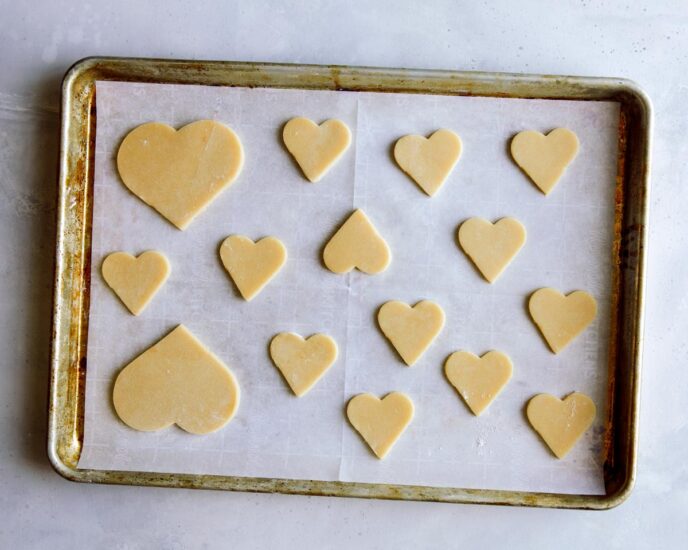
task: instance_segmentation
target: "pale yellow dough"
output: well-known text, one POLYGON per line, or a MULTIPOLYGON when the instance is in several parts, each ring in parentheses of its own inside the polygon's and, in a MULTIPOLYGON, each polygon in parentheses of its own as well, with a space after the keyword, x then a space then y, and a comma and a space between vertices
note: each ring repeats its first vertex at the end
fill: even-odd
POLYGON ((575 291, 566 296, 553 288, 542 288, 533 293, 530 298, 528 307, 533 320, 554 353, 559 353, 574 339, 594 320, 597 310, 597 305, 594 297, 583 291, 575 291))
POLYGON ((526 411, 527 417, 532 426, 556 456, 560 459, 564 458, 590 426, 594 420, 596 413, 595 403, 587 396, 577 392, 569 394, 563 401, 550 394, 539 394, 532 398, 528 403, 526 411))
POLYGON ((117 166, 121 179, 130 190, 180 229, 185 229, 191 222, 221 191, 235 180, 243 165, 243 150, 238 136, 229 128, 221 123, 209 120, 200 120, 187 125, 177 131, 166 124, 155 122, 144 124, 134 129, 124 138, 117 155, 117 166))
POLYGON ((348 272, 355 268, 367 274, 376 274, 386 270, 391 260, 391 253, 388 245, 362 210, 358 209, 352 214, 329 241, 324 249, 323 260, 327 268, 333 272, 339 274, 348 272))
POLYGON ((101 270, 104 279, 128 309, 135 315, 139 315, 145 308, 166 281, 170 273, 170 265, 167 259, 162 253, 155 251, 147 251, 136 257, 124 252, 116 252, 107 256, 103 262, 101 270))
POLYGON ((276 335, 270 342, 270 354, 273 361, 295 394, 300 397, 306 394, 328 370, 337 359, 338 351, 336 343, 330 336, 323 334, 315 334, 306 339, 297 334, 289 332, 285 332, 276 335))
POLYGON ((249 301, 259 293, 269 281, 275 277, 287 260, 287 250, 280 240, 274 237, 266 237, 255 242, 247 237, 239 235, 234 235, 226 238, 220 248, 220 255, 222 263, 234 282, 237 288, 245 300, 249 301))
POLYGON ((458 233, 458 240, 465 253, 473 262, 489 283, 495 282, 517 254, 526 242, 526 231, 524 226, 517 220, 513 218, 503 218, 493 224, 482 218, 474 217, 461 224, 458 233))
POLYGON ((359 394, 350 400, 347 407, 347 416, 352 426, 356 429, 373 451, 378 458, 383 459, 410 423, 414 415, 414 404, 408 396, 399 392, 391 392, 381 399, 370 393, 359 394))
POLYGON ((412 366, 426 351, 444 327, 445 317, 443 309, 437 304, 427 300, 422 300, 412 307, 405 303, 398 301, 389 301, 382 306, 378 313, 378 323, 381 330, 397 351, 407 365, 412 366))
POLYGON ((239 402, 239 387, 232 373, 224 363, 202 345, 186 327, 180 325, 174 330, 127 365, 118 375, 113 389, 113 404, 118 415, 125 424, 139 431, 156 431, 176 424, 185 431, 196 434, 206 434, 217 430, 224 426, 236 412, 239 402))
POLYGON ((462 147, 460 137, 450 130, 440 129, 433 133, 429 138, 419 135, 405 135, 397 141, 394 148, 394 156, 397 163, 405 173, 411 177, 426 194, 432 197, 438 192, 460 158, 462 147))
POLYGON ((575 133, 565 128, 557 128, 545 136, 539 132, 530 130, 518 133, 511 141, 511 153, 513 158, 518 165, 540 189, 545 195, 549 194, 562 176, 565 170, 579 152, 579 142, 575 133))
POLYGON ((349 147, 351 142, 351 133, 348 127, 344 122, 334 119, 327 120, 319 126, 308 118, 298 117, 290 120, 283 129, 283 140, 287 149, 292 155, 301 168, 305 176, 312 182, 318 182, 339 159, 349 147))
POLYGON ((491 403, 502 390, 511 378, 513 369, 512 364, 508 356, 498 351, 491 351, 480 357, 465 351, 459 351, 452 354, 445 363, 445 373, 448 380, 455 388, 475 415, 479 416, 491 403))

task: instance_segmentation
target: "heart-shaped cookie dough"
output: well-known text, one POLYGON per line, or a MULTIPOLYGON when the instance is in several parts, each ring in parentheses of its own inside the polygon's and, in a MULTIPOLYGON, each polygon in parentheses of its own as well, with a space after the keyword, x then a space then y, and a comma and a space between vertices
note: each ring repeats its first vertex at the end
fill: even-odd
POLYGON ((370 393, 365 393, 357 395, 350 400, 347 407, 347 417, 352 425, 370 447, 378 458, 383 459, 410 423, 414 415, 414 404, 408 396, 399 392, 391 392, 381 399, 370 393))
POLYGON ((113 404, 118 415, 125 424, 139 431, 156 431, 176 424, 185 431, 196 434, 205 434, 218 430, 228 422, 236 412, 239 402, 239 387, 232 373, 224 363, 202 345, 186 327, 180 325, 174 330, 127 365, 117 376, 113 391, 113 404))
POLYGON ((339 159, 349 147, 351 142, 351 132, 345 123, 336 119, 331 119, 324 122, 319 126, 309 119, 301 117, 290 119, 283 129, 283 140, 287 149, 298 163, 307 179, 313 182, 319 181, 339 159))
POLYGON ((563 401, 550 394, 539 394, 532 398, 528 403, 526 411, 527 417, 531 425, 557 457, 561 459, 565 457, 579 439, 587 430, 595 419, 596 409, 594 402, 587 396, 577 392, 569 394, 563 401))
POLYGON ((560 352, 574 339, 594 320, 597 310, 597 305, 593 296, 583 291, 575 291, 566 296, 553 288, 542 288, 533 293, 529 300, 529 311, 534 321, 551 349, 555 354, 560 352))
POLYGON ((280 240, 274 237, 266 237, 256 242, 245 236, 233 235, 225 239, 220 248, 220 255, 222 263, 234 282, 237 288, 245 300, 249 301, 261 291, 266 284, 276 276, 286 261, 287 257, 287 250, 280 240))
POLYGON ((498 351, 491 351, 480 357, 464 350, 452 353, 445 363, 445 375, 461 396, 474 414, 478 416, 486 409, 509 381, 512 375, 513 368, 510 359, 505 354, 498 351))
POLYGON ((235 180, 243 165, 243 151, 240 140, 232 130, 219 122, 208 120, 200 120, 187 125, 177 131, 168 125, 156 122, 144 124, 134 129, 124 138, 117 155, 117 166, 122 181, 132 192, 180 229, 185 229, 191 222, 221 191, 235 180))
POLYGON ((432 197, 438 192, 460 158, 462 147, 460 137, 450 130, 440 129, 435 132, 428 138, 418 135, 406 135, 397 141, 394 148, 394 156, 397 163, 404 172, 411 177, 426 194, 432 197))
POLYGON ((518 165, 531 179, 545 195, 550 193, 578 152, 579 142, 575 133, 565 128, 557 128, 546 136, 536 131, 529 130, 518 133, 512 140, 510 149, 513 158, 518 165))
POLYGON ((405 363, 409 366, 413 365, 429 347, 444 327, 445 317, 443 309, 437 304, 427 300, 422 300, 412 307, 401 301, 389 301, 380 308, 377 318, 381 330, 397 351, 405 363))
POLYGON ((474 217, 462 223, 458 232, 458 240, 465 253, 473 262, 488 282, 494 283, 526 242, 526 231, 524 226, 517 220, 513 218, 503 218, 493 224, 482 218, 474 217))
POLYGON ((165 282, 170 274, 170 265, 167 259, 162 253, 155 251, 147 251, 136 257, 124 252, 116 252, 107 256, 103 262, 101 269, 103 278, 128 309, 135 315, 139 315, 145 308, 165 282))
POLYGON ((330 336, 323 334, 315 334, 306 339, 297 334, 289 332, 285 332, 276 335, 271 341, 269 350, 273 362, 280 371, 294 393, 299 397, 306 394, 330 368, 337 358, 338 350, 336 343, 330 336))
POLYGON ((333 272, 339 274, 348 272, 355 268, 367 274, 376 274, 385 270, 391 261, 391 253, 388 245, 362 210, 356 209, 329 241, 324 249, 323 260, 327 268, 333 272))

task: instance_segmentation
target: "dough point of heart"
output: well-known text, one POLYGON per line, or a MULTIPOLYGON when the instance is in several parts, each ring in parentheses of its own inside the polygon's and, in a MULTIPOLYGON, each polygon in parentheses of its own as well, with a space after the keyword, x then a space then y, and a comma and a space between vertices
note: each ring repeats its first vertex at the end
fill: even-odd
POLYGON ((359 394, 350 400, 347 407, 347 416, 352 426, 356 429, 373 451, 378 458, 382 459, 386 456, 412 420, 414 415, 414 404, 408 396, 399 392, 391 392, 381 399, 370 393, 359 394))
POLYGON ((136 257, 124 252, 116 252, 107 256, 103 262, 101 269, 103 278, 128 309, 135 315, 139 315, 145 308, 166 281, 170 273, 170 265, 166 257, 161 252, 153 251, 147 251, 136 257))
POLYGON ((242 169, 244 156, 240 140, 230 128, 216 121, 200 120, 187 125, 178 130, 159 122, 148 123, 137 127, 124 138, 117 155, 117 166, 121 179, 128 189, 180 229, 185 229, 198 214, 225 188, 232 184, 242 169))
POLYGON ((113 404, 118 415, 125 424, 139 431, 156 431, 176 424, 185 431, 196 434, 206 434, 220 429, 234 416, 239 404, 239 387, 229 368, 213 354, 182 324, 145 351, 125 367, 118 375, 113 390, 113 404))

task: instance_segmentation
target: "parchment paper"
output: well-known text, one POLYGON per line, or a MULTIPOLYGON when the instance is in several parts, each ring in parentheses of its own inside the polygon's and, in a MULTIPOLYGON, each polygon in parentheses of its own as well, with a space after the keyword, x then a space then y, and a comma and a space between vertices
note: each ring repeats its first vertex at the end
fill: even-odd
POLYGON ((228 88, 101 82, 97 84, 97 128, 91 289, 84 448, 79 466, 85 468, 353 481, 592 494, 604 493, 600 455, 606 399, 616 141, 619 112, 616 103, 503 99, 340 92, 228 88), (119 421, 112 408, 111 391, 117 371, 182 322, 232 369, 241 384, 242 399, 238 414, 222 431, 195 437, 175 427, 155 433, 136 432, 119 421), (113 162, 120 142, 134 126, 160 120, 176 127, 208 117, 230 125, 242 139, 247 159, 242 174, 184 231, 180 231, 123 187, 113 162), (556 460, 528 425, 523 411, 528 399, 540 391, 562 396, 576 390, 591 395, 599 411, 594 425, 565 460, 556 460), (526 297, 544 285, 568 292, 581 288, 595 295, 600 311, 593 325, 558 357, 549 351, 527 314, 526 297), (456 231, 461 221, 473 216, 519 218, 528 230, 528 243, 495 285, 486 283, 456 245, 456 231), (335 117, 346 121, 354 137, 351 149, 319 184, 308 183, 281 144, 281 130, 287 119, 299 115, 320 121, 335 117), (393 262, 382 275, 335 275, 324 268, 320 259, 324 244, 354 207, 362 207, 392 248, 393 262), (508 153, 509 138, 525 128, 546 131, 562 126, 575 130, 581 142, 580 153, 549 198, 542 195, 514 164, 508 153), (380 305, 391 298, 411 302, 431 298, 443 306, 448 322, 435 343, 414 367, 406 368, 378 330, 374 317, 380 305), (365 390, 381 395, 393 390, 406 391, 417 407, 413 422, 384 462, 376 459, 344 418, 348 398, 365 390), (429 199, 392 161, 392 145, 407 133, 428 134, 442 126, 455 130, 464 142, 463 156, 438 196, 429 199), (250 304, 240 299, 217 256, 221 240, 234 232, 256 238, 274 234, 286 244, 290 258, 281 273, 250 304), (339 344, 340 357, 325 377, 303 398, 294 397, 269 359, 268 342, 276 332, 330 333, 339 344), (99 270, 104 256, 119 249, 137 254, 149 249, 163 250, 173 265, 168 282, 141 316, 132 317, 103 281, 99 270), (472 415, 443 375, 443 362, 452 351, 464 349, 480 354, 494 348, 506 352, 515 364, 511 382, 480 418, 472 415))

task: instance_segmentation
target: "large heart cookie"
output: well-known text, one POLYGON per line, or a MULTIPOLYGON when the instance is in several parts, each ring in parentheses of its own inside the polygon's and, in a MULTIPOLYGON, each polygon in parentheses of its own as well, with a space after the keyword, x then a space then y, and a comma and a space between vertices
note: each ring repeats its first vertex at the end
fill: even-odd
POLYGON ((597 305, 594 297, 583 291, 575 291, 566 296, 553 288, 542 288, 533 293, 529 300, 529 311, 534 321, 553 352, 557 353, 562 350, 574 339, 594 320, 597 310, 597 305))
POLYGON ((319 126, 309 119, 301 117, 297 117, 290 120, 285 126, 283 132, 283 140, 287 148, 301 168, 305 176, 312 182, 318 182, 346 151, 351 144, 351 132, 345 123, 339 120, 331 119, 324 122, 319 126))
POLYGON ((347 416, 352 426, 356 429, 373 451, 378 458, 383 459, 408 426, 414 415, 414 405, 410 398, 401 392, 391 392, 381 399, 369 393, 359 394, 350 400, 347 407, 347 416))
POLYGON ((379 234, 374 226, 362 210, 358 209, 352 214, 329 241, 324 249, 323 260, 327 268, 335 273, 346 273, 355 268, 367 274, 376 274, 385 270, 391 261, 391 252, 386 242, 379 234))
POLYGON ((531 425, 558 458, 564 458, 582 435, 586 432, 594 420, 596 413, 595 403, 587 396, 577 392, 569 394, 563 401, 549 394, 539 394, 532 398, 528 403, 526 411, 527 417, 531 425))
POLYGON ((234 282, 237 288, 245 300, 249 301, 261 291, 266 284, 276 276, 288 258, 286 249, 280 240, 274 237, 266 237, 255 242, 247 237, 239 235, 232 235, 225 239, 220 248, 220 255, 222 263, 234 282))
POLYGON ((218 430, 232 418, 239 404, 239 387, 232 373, 224 363, 208 350, 182 324, 127 365, 118 375, 113 389, 113 404, 118 415, 125 424, 137 430, 154 431, 176 424, 190 433, 203 434, 218 430))
POLYGON ((185 229, 191 222, 221 191, 235 180, 243 165, 243 151, 239 138, 231 129, 218 122, 207 120, 200 120, 187 125, 177 131, 168 125, 156 122, 144 124, 136 128, 125 137, 117 153, 117 166, 122 181, 132 192, 180 229, 185 229))
POLYGON ((511 153, 513 158, 518 165, 540 189, 545 195, 549 194, 562 176, 565 170, 577 154, 579 147, 579 142, 575 133, 565 128, 557 128, 546 136, 536 131, 532 130, 521 132, 512 139, 511 146, 511 153))
POLYGON ((484 219, 475 217, 468 220, 461 224, 458 233, 458 240, 463 250, 487 280, 493 284, 524 245, 526 240, 526 231, 524 226, 517 220, 513 218, 503 218, 493 224, 484 219))
POLYGON ((118 252, 108 255, 103 262, 101 270, 104 279, 128 309, 135 315, 140 314, 167 280, 170 272, 170 265, 167 259, 162 253, 154 251, 146 251, 137 258, 125 252, 118 252))
POLYGON ((392 344, 406 364, 412 366, 423 354, 427 350, 444 326, 445 316, 444 312, 438 304, 424 299, 412 307, 405 303, 398 301, 390 301, 384 304, 380 309, 377 316, 380 329, 392 344))
POLYGON ((440 129, 435 132, 428 138, 418 135, 408 135, 401 138, 396 142, 394 149, 394 157, 401 169, 413 179, 426 194, 432 197, 438 192, 460 158, 462 146, 459 136, 450 130, 440 129))
POLYGON ((483 412, 501 391, 511 378, 513 368, 510 359, 504 354, 498 351, 491 351, 479 357, 469 352, 460 351, 452 354, 445 363, 445 375, 449 381, 459 393, 473 413, 477 416, 483 412))
POLYGON ((308 392, 334 363, 338 354, 336 342, 326 334, 315 334, 306 339, 295 333, 285 332, 275 335, 270 344, 270 354, 273 361, 295 394, 300 397, 308 392))

